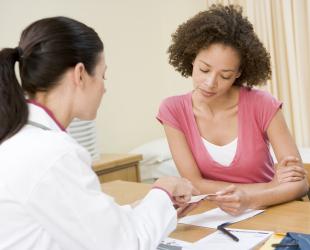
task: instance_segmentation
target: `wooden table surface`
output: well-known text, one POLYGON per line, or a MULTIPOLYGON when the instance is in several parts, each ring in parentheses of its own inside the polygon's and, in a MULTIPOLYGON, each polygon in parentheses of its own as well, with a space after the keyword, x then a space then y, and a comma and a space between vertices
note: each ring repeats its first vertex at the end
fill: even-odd
MULTIPOLYGON (((262 213, 251 218, 240 222, 235 223, 229 227, 243 229, 264 230, 287 233, 285 232, 291 232, 310 233, 310 202, 296 201, 291 202, 271 207, 267 209, 262 213)), ((102 184, 102 188, 104 192, 114 197, 119 204, 126 204, 131 203, 139 199, 143 198, 150 188, 149 184, 136 183, 120 181, 115 181, 102 184)), ((207 228, 183 224, 178 224, 177 229, 170 236, 174 238, 192 242, 198 240, 215 231, 216 230, 207 228)), ((211 202, 205 201, 190 214, 194 214, 200 213, 216 207, 211 202)))
POLYGON ((136 162, 138 162, 143 159, 142 155, 140 154, 102 154, 99 160, 94 161, 93 166, 94 171, 98 171, 111 168, 112 167, 120 165, 125 165, 129 163, 136 162))

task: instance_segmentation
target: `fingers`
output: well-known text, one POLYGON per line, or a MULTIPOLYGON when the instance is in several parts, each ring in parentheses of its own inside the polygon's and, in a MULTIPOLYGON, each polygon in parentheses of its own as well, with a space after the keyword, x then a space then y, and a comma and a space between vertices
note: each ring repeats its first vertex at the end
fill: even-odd
POLYGON ((236 197, 239 197, 233 194, 236 192, 237 187, 234 185, 229 185, 228 187, 224 188, 224 189, 217 192, 215 196, 208 196, 207 199, 208 200, 212 201, 225 202, 237 201, 238 198, 236 197))
POLYGON ((195 203, 190 203, 178 208, 177 210, 177 214, 178 218, 182 218, 183 217, 196 208, 200 203, 201 202, 197 202, 195 203))
POLYGON ((230 214, 235 215, 240 214, 248 208, 250 203, 248 195, 243 190, 239 189, 235 185, 231 185, 226 188, 216 193, 217 195, 218 196, 214 196, 208 197, 208 200, 215 202, 216 205, 224 211, 230 214))
POLYGON ((240 200, 240 196, 234 194, 232 195, 223 195, 217 196, 214 198, 214 202, 215 201, 222 203, 239 203, 241 199, 240 200))
POLYGON ((296 165, 292 165, 292 166, 283 167, 279 168, 278 172, 281 173, 294 172, 298 173, 302 175, 306 175, 307 174, 305 169, 301 166, 296 165))
POLYGON ((295 182, 303 180, 305 177, 298 177, 290 176, 286 178, 283 178, 279 179, 279 183, 282 183, 295 182))
POLYGON ((295 163, 300 161, 299 158, 298 158, 294 156, 287 156, 285 157, 280 161, 279 166, 286 166, 290 163, 296 162, 295 163))
POLYGON ((297 157, 292 156, 288 156, 283 158, 279 164, 279 166, 277 169, 274 179, 278 181, 278 183, 283 183, 300 181, 306 178, 307 173, 305 169, 301 166, 301 160, 297 157))
POLYGON ((181 205, 187 203, 189 200, 190 202, 191 197, 191 193, 190 195, 182 196, 175 196, 174 199, 176 204, 181 205))
POLYGON ((298 172, 294 171, 288 171, 284 172, 278 173, 278 177, 280 178, 295 177, 305 178, 305 173, 298 172))
POLYGON ((173 198, 174 196, 175 202, 179 205, 181 205, 186 203, 191 200, 192 195, 196 195, 200 194, 199 190, 194 187, 190 181, 185 178, 179 178, 178 181, 179 181, 173 193, 173 198))
POLYGON ((229 185, 228 187, 224 188, 224 189, 217 192, 215 193, 218 195, 225 195, 230 194, 234 192, 235 192, 237 187, 234 185, 229 185))
POLYGON ((229 214, 235 216, 239 215, 244 211, 239 209, 238 208, 225 206, 219 206, 220 209, 229 214))
POLYGON ((240 214, 248 208, 245 206, 240 202, 235 202, 231 201, 227 202, 219 201, 214 201, 215 204, 221 209, 227 213, 233 215, 238 215, 240 214))
POLYGON ((154 187, 158 187, 162 188, 168 192, 172 197, 175 200, 180 204, 188 202, 191 199, 192 193, 199 193, 199 191, 193 187, 193 186, 190 181, 184 178, 169 176, 165 176, 167 177, 162 177, 157 180, 153 185, 154 187))
POLYGON ((277 176, 278 181, 281 183, 298 181, 302 180, 305 178, 306 178, 307 173, 305 169, 303 167, 296 165, 292 166, 282 167, 278 169, 276 174, 277 176))

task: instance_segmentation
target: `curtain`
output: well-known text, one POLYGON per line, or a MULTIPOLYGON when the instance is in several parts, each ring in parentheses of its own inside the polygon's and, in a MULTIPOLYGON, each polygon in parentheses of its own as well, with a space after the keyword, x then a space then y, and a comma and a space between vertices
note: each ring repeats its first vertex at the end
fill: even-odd
POLYGON ((267 82, 266 90, 267 90, 284 103, 283 108, 283 112, 290 130, 296 142, 299 147, 310 147, 310 45, 310 0, 210 0, 206 0, 208 9, 213 3, 230 4, 238 4, 243 7, 244 13, 252 23, 257 34, 271 55, 272 73, 272 79, 267 82))

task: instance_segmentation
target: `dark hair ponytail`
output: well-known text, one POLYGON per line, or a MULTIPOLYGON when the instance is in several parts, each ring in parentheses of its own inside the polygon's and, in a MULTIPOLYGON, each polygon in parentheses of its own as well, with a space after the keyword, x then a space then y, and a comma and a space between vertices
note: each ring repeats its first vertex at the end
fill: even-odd
POLYGON ((99 58, 99 54, 103 51, 103 44, 98 35, 93 29, 78 21, 65 17, 60 16, 58 17, 45 18, 35 22, 30 25, 23 31, 20 39, 19 46, 15 49, 3 49, 0 53, 0 144, 5 140, 17 133, 25 124, 28 118, 28 107, 24 95, 25 92, 29 97, 34 97, 37 92, 44 92, 48 91, 56 85, 67 70, 79 63, 83 63, 87 72, 92 75, 99 58), (21 84, 20 86, 15 75, 14 66, 16 61, 19 61, 19 65, 21 84))
POLYGON ((17 80, 14 68, 15 64, 19 59, 19 53, 18 49, 11 49, 7 48, 0 51, 0 144, 5 140, 13 135, 21 129, 27 121, 28 115, 28 109, 24 95, 24 93, 20 85, 17 80))

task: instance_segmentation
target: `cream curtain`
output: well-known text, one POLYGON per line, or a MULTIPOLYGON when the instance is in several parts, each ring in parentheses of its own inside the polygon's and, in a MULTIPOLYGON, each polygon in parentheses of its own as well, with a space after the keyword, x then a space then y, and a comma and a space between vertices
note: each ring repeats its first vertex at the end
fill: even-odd
POLYGON ((271 55, 272 67, 273 72, 271 81, 267 83, 267 90, 284 103, 283 110, 288 125, 299 147, 310 147, 310 0, 207 0, 207 8, 215 3, 230 4, 238 4, 243 6, 244 12, 252 23, 258 35, 265 45, 271 55))

